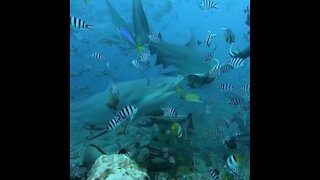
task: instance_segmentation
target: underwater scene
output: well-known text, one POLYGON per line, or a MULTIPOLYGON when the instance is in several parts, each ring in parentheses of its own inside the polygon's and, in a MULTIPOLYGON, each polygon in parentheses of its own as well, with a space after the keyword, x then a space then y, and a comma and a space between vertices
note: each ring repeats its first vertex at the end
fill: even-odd
POLYGON ((181 179, 200 180, 250 180, 250 0, 70 0, 70 179, 102 180, 106 179, 129 180, 177 180, 181 179))

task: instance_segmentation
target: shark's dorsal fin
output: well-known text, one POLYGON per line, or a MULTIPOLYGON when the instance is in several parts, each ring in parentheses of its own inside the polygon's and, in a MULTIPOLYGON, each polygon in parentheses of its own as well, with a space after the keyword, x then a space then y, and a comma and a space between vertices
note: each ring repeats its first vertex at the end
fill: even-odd
POLYGON ((193 30, 190 31, 190 36, 189 41, 184 45, 191 48, 197 46, 198 44, 198 43, 195 37, 193 30))

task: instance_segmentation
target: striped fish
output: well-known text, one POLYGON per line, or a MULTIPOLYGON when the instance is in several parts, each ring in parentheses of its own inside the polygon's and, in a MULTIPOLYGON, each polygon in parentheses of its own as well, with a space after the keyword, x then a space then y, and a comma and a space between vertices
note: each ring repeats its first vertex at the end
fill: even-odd
POLYGON ((169 147, 163 147, 161 148, 162 152, 168 152, 169 151, 169 147))
POLYGON ((134 60, 131 61, 131 65, 136 68, 141 70, 145 70, 147 67, 145 64, 139 61, 134 59, 134 60))
POLYGON ((205 56, 203 62, 206 63, 208 63, 211 59, 212 61, 213 56, 211 51, 210 53, 205 56))
POLYGON ((136 149, 134 148, 125 153, 126 156, 130 158, 136 153, 136 149))
POLYGON ((140 62, 144 63, 148 63, 149 61, 149 57, 151 56, 149 52, 144 52, 140 55, 140 59, 139 57, 140 62))
POLYGON ((123 120, 119 115, 113 118, 113 119, 109 121, 107 128, 108 130, 112 130, 118 127, 123 121, 123 120))
POLYGON ((112 93, 115 94, 119 94, 119 91, 116 84, 112 84, 109 90, 111 94, 112 93))
POLYGON ((230 104, 236 106, 237 105, 241 105, 243 103, 242 100, 242 99, 235 97, 236 98, 232 98, 229 103, 230 104))
POLYGON ((166 107, 162 108, 162 109, 164 113, 164 116, 169 116, 170 117, 177 116, 177 112, 176 112, 175 108, 169 107, 166 107))
POLYGON ((168 158, 170 163, 174 164, 175 162, 175 158, 173 156, 169 156, 169 158, 168 158))
POLYGON ((158 43, 160 40, 160 33, 157 33, 151 32, 149 36, 148 36, 150 41, 154 43, 158 43))
POLYGON ((241 118, 243 115, 244 114, 240 111, 236 112, 233 116, 235 118, 241 118))
POLYGON ((200 4, 200 6, 203 10, 207 10, 215 8, 216 9, 218 9, 218 3, 210 0, 203 0, 200 4))
POLYGON ((228 64, 234 68, 239 68, 244 66, 244 59, 239 57, 235 57, 231 59, 229 59, 227 60, 227 64, 228 64))
POLYGON ((70 25, 71 25, 76 28, 81 29, 87 29, 85 28, 92 30, 90 27, 94 25, 90 25, 88 24, 84 21, 76 17, 70 17, 70 25))
POLYGON ((219 180, 219 171, 216 169, 214 169, 210 171, 210 174, 211 180, 219 180))
POLYGON ((131 105, 130 105, 128 106, 127 106, 121 109, 122 110, 118 112, 118 116, 122 117, 120 118, 124 120, 129 117, 130 117, 130 120, 132 120, 135 114, 136 114, 138 110, 139 109, 131 105))
POLYGON ((101 54, 97 52, 93 52, 91 55, 91 57, 92 57, 96 59, 101 60, 105 59, 101 54))
POLYGON ((243 85, 242 88, 241 86, 239 90, 240 92, 248 94, 249 93, 250 95, 250 84, 245 84, 247 85, 243 85))
POLYGON ((232 66, 228 64, 223 64, 225 65, 221 65, 220 68, 220 73, 226 73, 232 70, 233 68, 234 70, 233 66, 232 66))
POLYGON ((222 91, 229 91, 233 90, 233 85, 229 83, 225 83, 227 84, 221 84, 218 88, 222 91))

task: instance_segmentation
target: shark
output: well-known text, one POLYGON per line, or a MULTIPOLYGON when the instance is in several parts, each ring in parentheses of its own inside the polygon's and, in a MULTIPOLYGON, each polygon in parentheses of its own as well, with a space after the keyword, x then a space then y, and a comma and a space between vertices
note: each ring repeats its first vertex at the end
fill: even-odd
MULTIPOLYGON (((147 44, 150 51, 151 55, 156 55, 156 61, 155 65, 161 65, 165 69, 170 66, 172 66, 176 69, 175 74, 185 75, 195 73, 199 73, 208 72, 211 67, 207 64, 203 63, 203 60, 206 53, 198 47, 197 39, 194 34, 193 30, 190 30, 190 35, 189 39, 185 44, 181 44, 170 42, 164 40, 161 34, 160 41, 156 43, 149 41, 149 37, 151 30, 150 26, 142 5, 141 0, 133 0, 133 20, 132 20, 133 30, 132 34, 134 38, 135 42, 141 46, 147 44)), ((116 10, 108 0, 106 0, 109 10, 115 26, 119 26, 126 25, 127 29, 131 30, 132 28, 129 28, 129 23, 125 22, 116 10)))
MULTIPOLYGON (((158 83, 154 83, 148 84, 146 79, 141 79, 123 82, 119 82, 117 86, 119 90, 120 96, 118 107, 119 110, 128 105, 133 105, 138 108, 138 110, 134 117, 133 121, 141 117, 146 116, 157 116, 162 114, 161 108, 167 103, 174 100, 178 101, 179 99, 176 93, 176 87, 183 84, 183 77, 163 77, 151 80, 158 83)), ((70 104, 70 121, 78 121, 84 123, 88 123, 98 125, 106 125, 114 116, 113 111, 106 106, 106 102, 110 93, 106 91, 102 91, 80 101, 77 101, 70 104)), ((109 89, 111 85, 107 88, 109 89)))

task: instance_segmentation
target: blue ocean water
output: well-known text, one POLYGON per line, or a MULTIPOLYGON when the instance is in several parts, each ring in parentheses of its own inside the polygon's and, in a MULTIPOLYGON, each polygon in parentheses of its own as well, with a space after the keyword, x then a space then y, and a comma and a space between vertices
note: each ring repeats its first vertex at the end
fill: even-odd
MULTIPOLYGON (((221 179, 249 179, 250 167, 250 139, 242 140, 240 135, 250 135, 250 87, 244 92, 244 87, 250 85, 250 55, 243 55, 246 48, 250 47, 250 41, 247 37, 251 27, 246 23, 251 12, 244 11, 250 6, 250 0, 231 0, 209 1, 218 3, 216 8, 205 9, 201 7, 202 0, 86 0, 72 0, 70 4, 70 18, 76 19, 77 23, 70 22, 70 128, 71 132, 70 157, 70 178, 79 179, 87 178, 94 159, 103 154, 96 147, 103 150, 107 154, 116 154, 122 149, 127 149, 131 144, 140 143, 137 149, 137 156, 130 157, 147 170, 151 179, 157 179, 160 175, 167 178, 192 178, 208 179, 212 169, 217 169, 221 179), (175 164, 166 169, 171 164, 158 165, 137 160, 139 152, 154 142, 154 137, 161 138, 157 133, 162 134, 154 127, 164 127, 174 141, 166 145, 171 149, 175 149, 181 142, 182 150, 176 150, 170 154, 177 160, 175 164), (150 117, 164 117, 161 109, 168 106, 175 109, 179 117, 186 119, 191 112, 193 127, 183 131, 182 137, 175 137, 172 127, 174 120, 155 122, 150 121, 150 117), (137 114, 124 129, 125 134, 119 133, 120 126, 99 137, 88 140, 106 129, 110 120, 116 116, 122 108, 130 105, 138 107, 137 114), (110 9, 110 4, 127 25, 126 29, 134 40, 147 37, 152 33, 161 34, 159 42, 154 42, 149 39, 142 44, 131 44, 118 28, 125 27, 110 9), (227 72, 212 75, 208 72, 217 65, 215 58, 222 65, 232 64, 228 60, 243 61, 243 66, 233 68, 227 72), (141 53, 151 53, 147 60, 150 64, 142 70, 132 64, 133 59, 139 62, 141 53), (119 94, 119 104, 115 103, 117 108, 113 109, 106 105, 110 103, 111 87, 115 87, 119 94), (232 155, 237 155, 240 165, 236 172, 225 166, 232 155), (235 39, 230 51, 231 44, 225 41, 228 36, 225 28, 229 28, 234 35, 235 39), (146 34, 140 26, 144 20, 140 16, 144 12, 150 32, 146 34), (232 138, 238 139, 236 148, 229 148, 224 141, 232 138), (204 43, 197 43, 207 40, 209 30, 215 34, 208 48, 204 43), (199 77, 189 81, 198 87, 192 87, 186 83, 186 78, 192 75, 199 77), (229 90, 221 90, 221 84, 230 84, 233 88, 229 90), (203 62, 206 55, 211 52, 213 56, 207 63, 203 62), (99 53, 104 59, 92 57, 92 53, 99 53), (141 3, 143 10, 135 8, 134 3, 141 3), (181 88, 184 93, 183 97, 177 92, 177 88, 181 88), (235 106, 231 102, 236 99, 241 99, 235 106), (182 171, 183 167, 187 167, 193 171, 182 171), (185 94, 192 94, 192 98, 186 98, 185 94), (229 51, 240 54, 231 56, 229 51), (139 52, 137 46, 141 47, 143 51, 139 52), (165 76, 166 72, 176 72, 165 76), (91 25, 90 29, 85 27, 86 24, 91 25), (135 25, 139 32, 134 32, 135 25), (184 45, 190 41, 192 45, 184 45), (188 156, 182 155, 185 151, 188 156), (168 67, 163 66, 167 63, 168 67)), ((180 120, 179 124, 184 130, 184 121, 180 120)), ((158 156, 165 159, 162 154, 158 156)))

